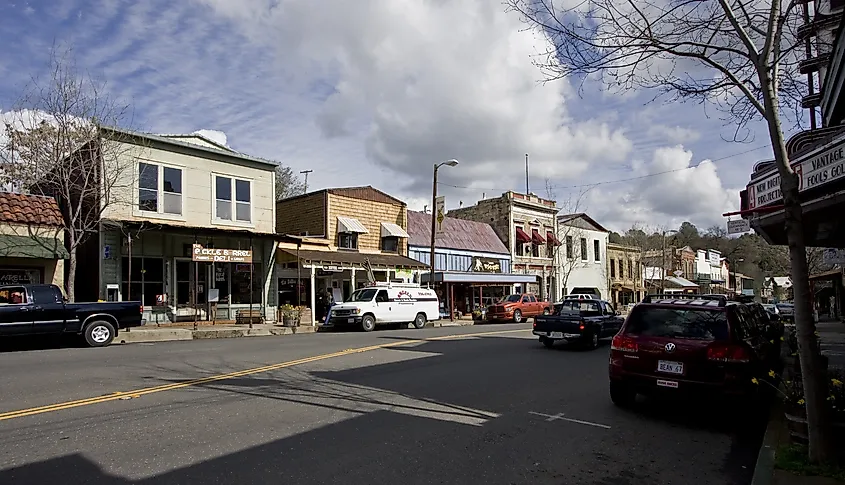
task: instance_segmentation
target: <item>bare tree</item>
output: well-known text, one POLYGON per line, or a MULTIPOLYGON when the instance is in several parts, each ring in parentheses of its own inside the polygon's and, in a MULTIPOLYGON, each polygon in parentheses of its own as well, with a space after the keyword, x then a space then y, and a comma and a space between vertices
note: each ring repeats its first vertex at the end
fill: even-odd
POLYGON ((127 201, 133 190, 126 186, 125 172, 133 169, 123 156, 127 149, 121 143, 103 143, 104 126, 118 126, 127 120, 130 114, 129 107, 115 102, 106 95, 104 84, 78 71, 69 50, 60 54, 53 50, 48 74, 45 80, 34 79, 21 100, 19 108, 5 116, 5 145, 0 153, 0 182, 13 190, 56 198, 63 213, 66 242, 69 255, 65 292, 70 302, 75 300, 74 285, 78 262, 77 251, 91 236, 97 233, 105 211, 112 205, 127 201))
POLYGON ((755 119, 766 122, 781 185, 795 299, 795 314, 808 422, 809 458, 812 462, 826 461, 830 455, 825 401, 826 381, 823 363, 814 338, 815 324, 812 315, 798 176, 789 164, 782 125, 791 115, 794 122, 800 121, 800 98, 809 90, 798 70, 804 47, 796 32, 804 22, 799 6, 805 3, 795 0, 683 0, 672 2, 665 0, 589 0, 565 3, 552 0, 505 0, 508 7, 548 40, 550 47, 536 62, 548 80, 565 78, 597 81, 607 88, 620 91, 647 89, 671 100, 689 100, 716 106, 735 127, 734 140, 748 139, 747 124, 755 119))
POLYGON ((275 175, 276 199, 281 200, 290 197, 303 194, 305 190, 304 182, 301 179, 291 168, 280 164, 276 168, 275 175))

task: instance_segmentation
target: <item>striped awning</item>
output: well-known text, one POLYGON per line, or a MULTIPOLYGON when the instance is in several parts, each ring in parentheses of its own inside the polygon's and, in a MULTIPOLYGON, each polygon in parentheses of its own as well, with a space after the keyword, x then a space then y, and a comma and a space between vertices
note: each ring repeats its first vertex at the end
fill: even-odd
POLYGON ((361 222, 354 218, 338 216, 337 218, 338 222, 337 231, 339 233, 354 233, 365 234, 370 232, 366 228, 361 222))

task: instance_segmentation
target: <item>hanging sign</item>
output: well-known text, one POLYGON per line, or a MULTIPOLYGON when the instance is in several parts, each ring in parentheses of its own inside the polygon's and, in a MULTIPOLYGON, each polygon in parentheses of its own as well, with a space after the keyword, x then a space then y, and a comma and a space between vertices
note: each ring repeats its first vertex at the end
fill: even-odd
POLYGON ((442 234, 445 232, 443 228, 443 221, 444 221, 446 212, 445 207, 445 196, 438 196, 435 200, 435 209, 436 225, 435 223, 436 230, 436 234, 442 234))
POLYGON ((746 219, 738 219, 734 220, 729 220, 727 223, 727 234, 737 234, 749 232, 751 230, 750 225, 750 221, 746 219))
POLYGON ((228 249, 205 248, 201 245, 195 243, 192 247, 192 261, 199 262, 218 262, 225 263, 229 262, 246 263, 252 263, 252 259, 253 255, 251 250, 228 249))

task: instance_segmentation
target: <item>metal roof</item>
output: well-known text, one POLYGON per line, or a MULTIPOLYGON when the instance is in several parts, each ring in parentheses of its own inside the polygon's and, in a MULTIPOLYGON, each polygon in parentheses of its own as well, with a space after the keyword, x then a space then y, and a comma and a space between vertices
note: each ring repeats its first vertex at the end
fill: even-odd
MULTIPOLYGON (((489 224, 467 220, 445 217, 443 221, 444 233, 436 236, 435 245, 440 248, 482 252, 507 255, 511 253, 489 224)), ((409 245, 430 248, 431 244, 431 215, 425 213, 407 210, 408 220, 409 245)))
POLYGON ((366 234, 370 232, 366 228, 361 222, 354 218, 339 216, 337 216, 338 226, 338 232, 366 234))

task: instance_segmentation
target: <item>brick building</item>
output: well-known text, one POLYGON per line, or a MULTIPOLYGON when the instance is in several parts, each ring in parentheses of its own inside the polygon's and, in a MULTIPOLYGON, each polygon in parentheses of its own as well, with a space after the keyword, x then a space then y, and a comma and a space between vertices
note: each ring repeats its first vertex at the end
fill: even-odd
POLYGON ((302 238, 303 244, 280 243, 277 258, 277 274, 279 286, 279 302, 284 303, 301 303, 310 307, 317 320, 322 317, 321 296, 331 293, 335 301, 344 301, 360 284, 369 282, 368 262, 376 281, 407 280, 413 279, 413 271, 425 269, 429 266, 408 257, 407 208, 405 203, 370 186, 326 189, 281 200, 276 203, 276 230, 278 234, 302 238))
POLYGON ((526 285, 518 285, 517 289, 535 293, 543 299, 553 300, 558 297, 556 289, 558 285, 555 275, 555 255, 561 244, 557 237, 557 223, 556 218, 558 211, 555 201, 547 200, 532 194, 522 194, 509 191, 497 198, 480 200, 476 205, 451 210, 447 213, 450 217, 490 224, 511 255, 513 273, 531 275, 535 277, 535 281, 526 285))

